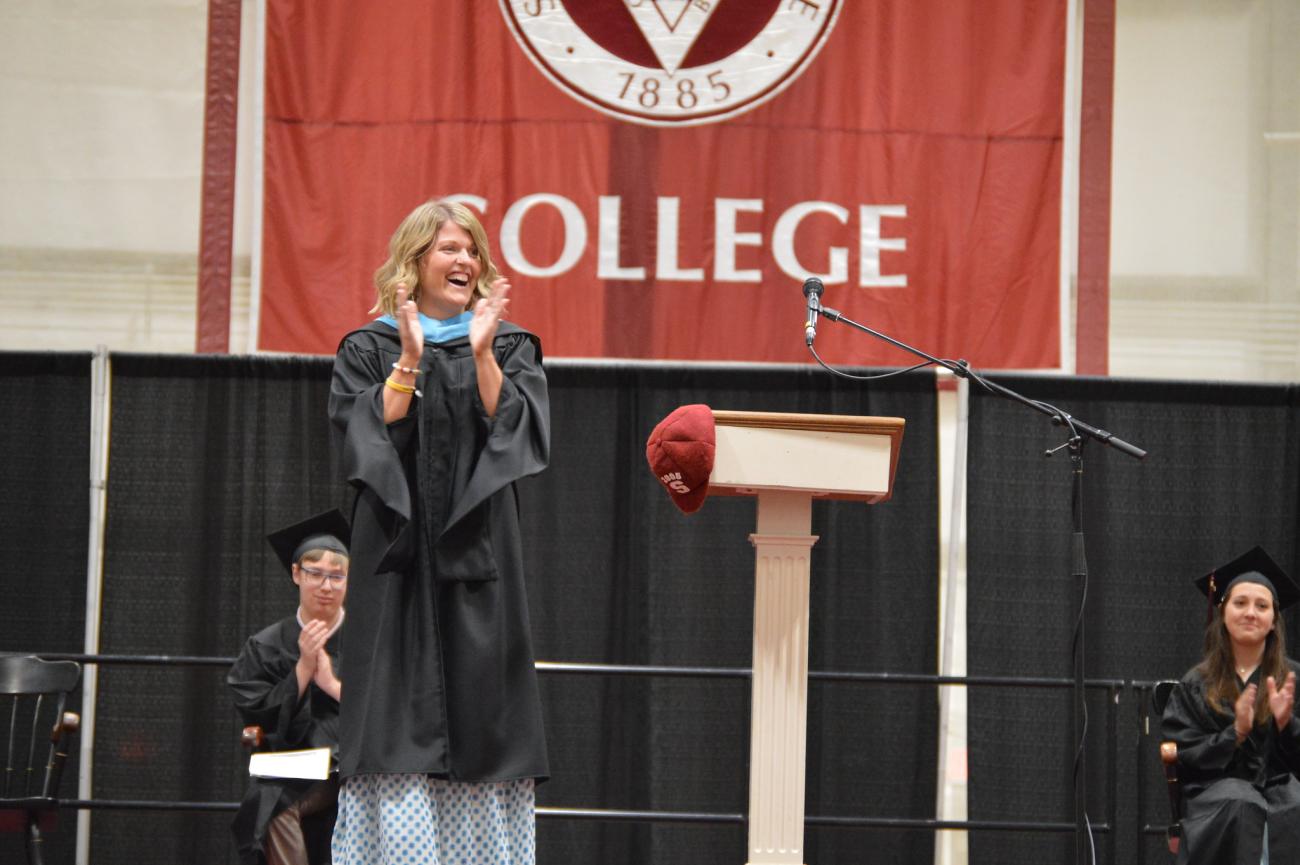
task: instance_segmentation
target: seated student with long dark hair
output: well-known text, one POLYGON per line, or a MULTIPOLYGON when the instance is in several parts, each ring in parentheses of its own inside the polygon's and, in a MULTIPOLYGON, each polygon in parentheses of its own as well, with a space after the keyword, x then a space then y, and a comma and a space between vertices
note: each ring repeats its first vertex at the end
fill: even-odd
POLYGON ((1213 609, 1206 629, 1204 659, 1186 674, 1165 708, 1162 736, 1177 743, 1179 772, 1184 796, 1183 835, 1177 862, 1192 865, 1288 865, 1300 862, 1300 722, 1295 715, 1296 662, 1287 657, 1285 631, 1280 612, 1300 597, 1300 588, 1258 547, 1197 581, 1213 609))

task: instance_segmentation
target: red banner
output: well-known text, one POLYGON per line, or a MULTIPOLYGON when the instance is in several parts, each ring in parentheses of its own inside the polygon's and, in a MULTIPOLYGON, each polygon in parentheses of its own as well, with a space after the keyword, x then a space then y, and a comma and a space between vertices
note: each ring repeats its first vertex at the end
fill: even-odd
MULTIPOLYGON (((817 275, 826 285, 823 301, 850 318, 943 357, 962 357, 981 368, 1049 368, 1059 366, 1059 248, 1065 3, 1010 0, 525 0, 380 0, 349 4, 269 0, 264 231, 259 346, 267 350, 332 353, 341 335, 366 320, 375 295, 370 281, 395 226, 415 206, 431 197, 458 196, 477 211, 488 232, 495 262, 513 283, 512 319, 541 336, 547 355, 784 362, 805 360, 802 282, 817 275)), ((819 353, 830 362, 903 365, 911 356, 841 325, 824 323, 816 336, 819 353)))

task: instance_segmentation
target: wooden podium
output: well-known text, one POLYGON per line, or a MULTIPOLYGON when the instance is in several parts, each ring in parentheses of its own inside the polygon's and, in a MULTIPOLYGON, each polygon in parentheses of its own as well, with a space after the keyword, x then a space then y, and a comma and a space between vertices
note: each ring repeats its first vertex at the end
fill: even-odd
POLYGON ((899 418, 715 411, 716 441, 714 464, 709 483, 709 495, 753 495, 757 497, 756 531, 749 536, 756 550, 748 852, 748 865, 803 865, 807 709, 810 549, 819 538, 811 534, 811 500, 818 497, 877 503, 890 498, 905 421, 899 418))

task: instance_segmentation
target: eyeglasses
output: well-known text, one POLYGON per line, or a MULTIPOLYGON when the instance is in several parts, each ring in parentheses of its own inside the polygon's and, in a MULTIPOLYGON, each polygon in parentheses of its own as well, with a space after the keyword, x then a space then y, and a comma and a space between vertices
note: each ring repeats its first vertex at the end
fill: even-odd
POLYGON ((333 582, 336 586, 343 584, 346 580, 348 576, 344 573, 330 573, 316 568, 299 565, 299 572, 305 575, 308 583, 314 586, 320 585, 328 580, 333 582))

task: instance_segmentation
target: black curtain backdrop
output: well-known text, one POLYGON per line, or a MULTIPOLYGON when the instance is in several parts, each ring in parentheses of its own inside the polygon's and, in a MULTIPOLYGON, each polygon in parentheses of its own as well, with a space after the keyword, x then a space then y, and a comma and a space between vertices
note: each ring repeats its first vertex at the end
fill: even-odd
MULTIPOLYGON (((936 651, 937 565, 936 417, 933 379, 919 373, 861 386, 809 369, 608 366, 549 364, 554 435, 552 468, 522 485, 525 547, 534 563, 529 596, 538 655, 543 660, 749 667, 752 635, 754 505, 750 499, 717 498, 689 518, 676 511, 645 465, 644 440, 656 422, 679 404, 704 401, 715 408, 903 416, 908 421, 894 499, 887 504, 819 503, 814 509, 811 669, 934 672, 936 651)), ((265 533, 311 512, 347 502, 330 447, 325 411, 329 358, 114 355, 102 649, 104 653, 234 656, 247 635, 295 609, 296 593, 263 540, 265 533)), ((543 694, 554 777, 538 790, 542 805, 744 813, 747 809, 749 680, 543 675, 543 694)), ((96 798, 232 802, 242 794, 245 762, 221 667, 105 666, 101 669, 94 794, 96 798)), ((937 710, 933 687, 815 683, 810 691, 808 815, 923 817, 933 816, 937 710)), ((743 825, 601 823, 544 818, 539 824, 539 862, 710 863, 744 860, 743 825)), ((92 857, 96 863, 234 862, 227 813, 99 810, 92 815, 92 857)), ((931 832, 836 829, 808 831, 806 862, 854 861, 869 848, 894 862, 932 859, 931 832)), ((80 623, 56 641, 35 637, 21 644, 80 648, 80 623)), ((83 538, 85 483, 78 480, 83 511, 76 530, 83 538)), ((84 550, 71 586, 84 581, 84 550)), ((23 399, 37 405, 49 396, 30 391, 23 399)))
MULTIPOLYGON (((330 362, 320 358, 114 355, 101 652, 112 654, 235 656, 248 635, 296 610, 298 592, 263 539, 269 531, 341 503, 343 493, 332 460, 325 410, 330 362)), ((94 786, 95 798, 229 802, 242 797, 247 761, 238 742, 241 725, 230 703, 222 667, 105 665, 100 671, 94 786)), ((102 809, 93 813, 91 848, 95 863, 235 862, 227 812, 153 812, 102 809)))
MULTIPOLYGON (((549 370, 554 428, 551 468, 521 487, 525 538, 536 568, 531 610, 539 659, 749 668, 752 650, 754 501, 747 498, 712 498, 693 516, 680 513, 647 469, 644 440, 658 421, 679 405, 701 401, 716 409, 899 416, 907 419, 895 497, 882 506, 825 502, 814 505, 811 601, 811 670, 936 671, 937 543, 936 409, 933 377, 921 373, 860 386, 814 370, 557 366, 549 370)), ((545 676, 542 685, 554 778, 539 789, 539 803, 554 806, 744 813, 748 810, 749 681, 545 676)), ((937 705, 934 688, 814 683, 810 690, 807 815, 930 817, 934 815, 937 705)), ((539 862, 701 864, 744 860, 746 833, 741 825, 639 825, 543 820, 539 827, 539 862)), ((883 861, 927 861, 933 858, 933 833, 809 828, 805 862, 856 862, 868 848, 883 861)))
MULTIPOLYGON (((37 649, 53 652, 81 652, 84 638, 90 490, 91 354, 73 354, 0 352, 0 515, 0 546, 6 553, 0 607, 0 653, 28 654, 37 649)), ((76 813, 64 812, 47 847, 51 862, 71 861, 75 839, 76 813)), ((0 862, 21 862, 24 856, 21 836, 0 835, 0 862)), ((65 765, 65 790, 75 791, 80 759, 74 752, 65 765)), ((69 702, 71 711, 80 711, 80 692, 69 702)))
POLYGON ((0 352, 0 490, 0 540, 6 557, 5 600, 0 606, 0 652, 25 653, 38 646, 52 651, 79 652, 83 646, 90 490, 91 354, 77 354, 0 352))
MULTIPOLYGON (((1084 449, 1084 525, 1089 573, 1085 646, 1087 677, 1145 681, 1179 677, 1200 658, 1206 603, 1191 581, 1259 542, 1292 574, 1300 573, 1296 547, 1300 392, 1297 387, 1024 376, 998 376, 994 380, 1027 396, 1050 403, 1151 452, 1143 463, 1093 442, 1084 449)), ((968 668, 971 675, 1072 677, 1071 640, 1078 603, 1071 568, 1070 460, 1066 451, 1045 459, 1044 451, 1065 441, 1066 433, 1029 408, 983 393, 973 384, 970 414, 968 568, 968 668)), ((972 819, 1073 820, 1070 692, 972 688, 969 697, 970 812, 972 819)), ((1158 720, 1149 738, 1140 735, 1137 691, 1124 691, 1118 710, 1118 761, 1113 778, 1106 765, 1105 692, 1089 692, 1088 815, 1097 824, 1116 813, 1116 832, 1097 836, 1099 862, 1114 852, 1117 863, 1169 861, 1162 836, 1137 837, 1141 825, 1169 821, 1156 751, 1158 720), (1118 799, 1108 802, 1112 782, 1118 799)), ((971 863, 1073 862, 1073 835, 976 832, 970 838, 971 863)), ((1287 613, 1292 647, 1297 627, 1293 611, 1287 613)))
MULTIPOLYGON (((821 502, 814 509, 812 670, 934 671, 937 537, 933 384, 922 374, 857 387, 809 369, 618 366, 551 363, 555 447, 550 471, 522 485, 536 646, 541 660, 748 667, 752 624, 753 501, 716 497, 690 518, 678 513, 644 466, 644 438, 658 420, 683 402, 705 402, 716 408, 894 415, 908 419, 894 501, 877 507, 821 502)), ((265 532, 315 510, 345 503, 324 418, 329 359, 114 356, 102 647, 104 652, 231 656, 249 633, 292 610, 295 593, 262 539, 265 532)), ((1144 463, 1092 443, 1086 446, 1085 509, 1089 567, 1087 663, 1089 677, 1147 681, 1180 676, 1199 656, 1205 602, 1190 581, 1257 542, 1298 574, 1297 387, 1005 375, 998 381, 1150 449, 1144 463)), ((1065 433, 1024 407, 976 392, 972 395, 969 488, 969 672, 1068 678, 1076 592, 1069 575, 1069 457, 1042 457, 1065 433)), ((607 677, 551 674, 542 681, 555 777, 538 791, 542 805, 745 812, 747 803, 748 680, 607 677)), ((0 443, 5 446, 3 536, 12 563, 2 579, 0 651, 76 652, 81 649, 89 492, 90 355, 0 353, 0 443)), ((244 762, 221 668, 108 665, 101 669, 95 796, 229 802, 242 792, 244 762)), ((934 813, 935 689, 813 682, 810 692, 808 815, 927 817, 934 813)), ((974 687, 970 693, 970 811, 974 819, 1071 820, 1069 693, 974 687)), ((1137 692, 1120 695, 1116 770, 1107 765, 1104 694, 1090 697, 1089 812, 1096 823, 1115 815, 1115 832, 1098 835, 1099 861, 1165 862, 1162 838, 1139 836, 1140 826, 1168 819, 1153 740, 1139 731, 1137 692)), ((715 862, 743 856, 743 826, 612 823, 543 819, 538 826, 541 862, 715 862)), ((110 811, 93 813, 92 854, 95 862, 234 862, 225 814, 110 811)), ((811 828, 804 861, 928 861, 933 845, 928 831, 811 828)), ((1070 835, 973 832, 971 862, 1071 861, 1070 835)), ((75 819, 66 811, 50 848, 52 862, 70 862, 75 819)), ((9 838, 0 840, 0 861, 22 855, 9 838)), ((65 793, 75 788, 75 759, 65 775, 65 793)))

